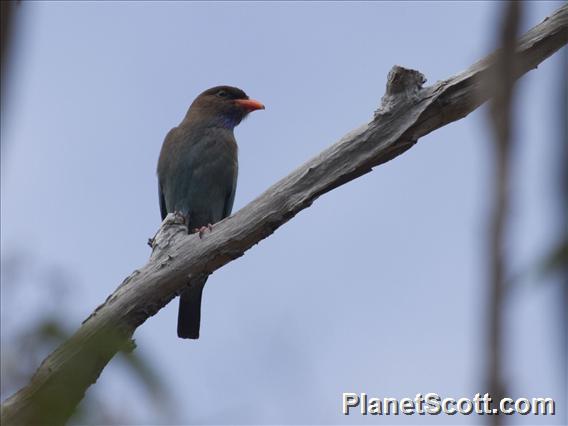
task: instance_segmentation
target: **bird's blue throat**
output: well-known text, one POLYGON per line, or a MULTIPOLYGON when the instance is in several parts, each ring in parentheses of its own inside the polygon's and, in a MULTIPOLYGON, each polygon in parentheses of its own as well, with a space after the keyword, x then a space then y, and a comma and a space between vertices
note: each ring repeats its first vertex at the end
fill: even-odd
POLYGON ((233 129, 241 122, 243 117, 238 116, 234 115, 221 115, 223 116, 219 116, 215 123, 220 127, 228 129, 233 129))

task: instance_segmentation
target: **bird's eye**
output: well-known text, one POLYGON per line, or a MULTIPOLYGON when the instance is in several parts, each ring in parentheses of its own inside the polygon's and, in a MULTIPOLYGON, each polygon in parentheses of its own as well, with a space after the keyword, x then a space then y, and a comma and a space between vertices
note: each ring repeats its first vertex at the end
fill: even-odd
POLYGON ((228 97, 228 93, 226 91, 222 90, 220 90, 216 95, 221 98, 226 98, 228 97))

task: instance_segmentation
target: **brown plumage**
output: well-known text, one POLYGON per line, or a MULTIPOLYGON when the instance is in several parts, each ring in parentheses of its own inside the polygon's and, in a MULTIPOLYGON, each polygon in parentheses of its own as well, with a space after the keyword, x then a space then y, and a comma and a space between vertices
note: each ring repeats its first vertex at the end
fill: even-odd
MULTIPOLYGON (((163 143, 158 163, 159 200, 162 219, 169 213, 178 212, 184 215, 190 231, 202 229, 230 215, 234 201, 238 170, 237 146, 233 131, 248 113, 265 107, 259 102, 251 99, 239 88, 228 86, 217 86, 202 93, 194 100, 180 125, 170 130, 163 143)), ((203 287, 208 278, 204 278, 191 281, 181 295, 178 319, 178 337, 197 339, 199 335, 201 302, 203 287)))

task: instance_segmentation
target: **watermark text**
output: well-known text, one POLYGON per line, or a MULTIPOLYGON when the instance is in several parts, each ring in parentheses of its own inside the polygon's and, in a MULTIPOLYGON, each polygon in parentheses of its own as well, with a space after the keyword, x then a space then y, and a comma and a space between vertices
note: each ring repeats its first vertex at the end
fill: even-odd
POLYGON ((532 414, 537 415, 555 415, 555 401, 551 398, 503 398, 498 401, 494 401, 487 392, 482 396, 479 392, 471 398, 442 398, 436 393, 418 394, 413 398, 386 398, 370 397, 365 393, 343 393, 342 404, 342 411, 345 416, 357 411, 362 415, 437 415, 441 414, 454 415, 489 414, 487 415, 500 414, 511 415, 516 413, 522 415, 532 414))

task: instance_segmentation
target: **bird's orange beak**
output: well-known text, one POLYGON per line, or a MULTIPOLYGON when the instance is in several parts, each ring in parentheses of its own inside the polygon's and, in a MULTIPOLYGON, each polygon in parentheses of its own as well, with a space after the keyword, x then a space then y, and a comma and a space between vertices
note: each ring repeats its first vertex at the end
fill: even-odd
POLYGON ((234 101, 237 105, 238 105, 244 109, 249 112, 257 110, 265 109, 265 106, 260 102, 256 100, 252 99, 238 99, 234 101))

